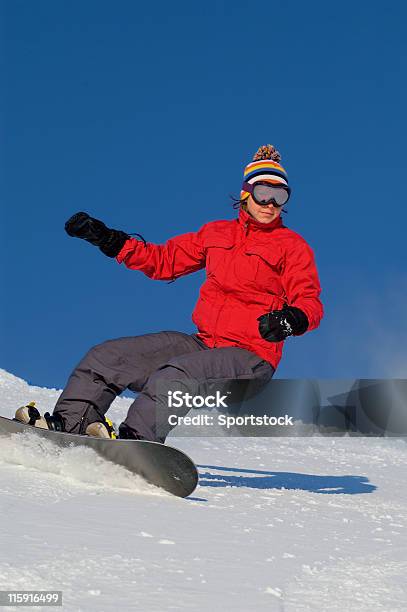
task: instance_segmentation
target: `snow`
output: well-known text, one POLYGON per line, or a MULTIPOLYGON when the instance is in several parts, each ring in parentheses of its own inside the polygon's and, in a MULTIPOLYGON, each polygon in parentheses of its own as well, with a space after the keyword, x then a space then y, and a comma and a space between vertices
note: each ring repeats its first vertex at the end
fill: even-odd
MULTIPOLYGON (((139 609, 144 611, 183 610, 260 610, 292 612, 314 611, 403 611, 407 610, 406 571, 407 494, 405 488, 407 445, 400 439, 330 437, 302 438, 185 438, 172 436, 171 444, 186 451, 199 464, 200 485, 188 500, 172 497, 119 467, 105 461, 88 449, 58 449, 48 442, 31 435, 0 438, 0 590, 54 589, 63 591, 64 610, 100 611, 139 609)), ((10 373, 0 369, 1 415, 12 416, 19 405, 35 400, 41 411, 51 410, 60 391, 31 386, 10 373)), ((108 415, 119 423, 131 400, 118 397, 108 415)))

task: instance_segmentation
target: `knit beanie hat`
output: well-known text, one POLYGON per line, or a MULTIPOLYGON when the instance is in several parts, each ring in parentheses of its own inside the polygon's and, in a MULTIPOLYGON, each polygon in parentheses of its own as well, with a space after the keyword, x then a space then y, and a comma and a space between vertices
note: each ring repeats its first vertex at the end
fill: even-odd
MULTIPOLYGON (((244 182, 252 184, 259 181, 288 186, 288 177, 286 171, 280 164, 281 156, 272 144, 268 144, 260 147, 254 156, 252 161, 244 168, 244 182)), ((240 196, 241 200, 246 199, 250 194, 242 189, 240 196)))

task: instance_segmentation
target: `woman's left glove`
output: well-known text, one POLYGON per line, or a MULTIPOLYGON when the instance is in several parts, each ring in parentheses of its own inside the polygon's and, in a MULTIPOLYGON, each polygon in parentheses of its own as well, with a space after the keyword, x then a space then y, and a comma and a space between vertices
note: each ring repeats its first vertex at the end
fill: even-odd
POLYGON ((259 322, 259 333, 264 339, 270 342, 279 342, 292 335, 301 335, 307 330, 309 323, 307 318, 303 311, 295 307, 292 307, 285 304, 283 309, 279 310, 274 310, 261 316, 257 319, 259 322))
POLYGON ((110 257, 117 257, 127 239, 131 236, 122 231, 110 229, 101 221, 91 217, 86 212, 78 212, 71 217, 65 224, 65 231, 71 236, 83 239, 100 248, 103 253, 110 257))

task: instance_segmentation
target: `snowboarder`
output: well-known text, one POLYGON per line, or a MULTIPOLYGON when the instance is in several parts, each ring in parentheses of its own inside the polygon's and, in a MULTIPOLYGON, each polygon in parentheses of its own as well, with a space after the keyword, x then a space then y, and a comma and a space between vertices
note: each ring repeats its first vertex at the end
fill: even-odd
MULTIPOLYGON (((281 213, 291 194, 286 171, 280 163, 281 155, 272 145, 263 145, 245 169, 241 193, 234 206, 239 209, 238 218, 208 222, 198 231, 177 236, 160 245, 147 242, 138 234, 133 237, 122 231, 108 228, 104 223, 83 212, 76 213, 64 224, 67 235, 83 239, 98 247, 104 254, 131 269, 141 271, 151 279, 169 281, 204 268, 207 275, 192 317, 198 333, 189 334, 176 331, 167 331, 106 341, 92 348, 73 371, 51 415, 40 416, 35 407, 27 406, 16 412, 16 419, 36 425, 78 434, 114 437, 112 426, 105 416, 114 398, 127 388, 139 393, 119 429, 119 438, 154 440, 162 442, 172 427, 168 422, 158 428, 156 406, 165 401, 156 383, 163 382, 169 387, 177 381, 250 381, 258 390, 271 379, 281 358, 285 339, 317 328, 323 315, 319 280, 312 249, 302 237, 282 224, 281 213)), ((186 414, 190 408, 181 407, 176 411, 179 416, 186 414)))

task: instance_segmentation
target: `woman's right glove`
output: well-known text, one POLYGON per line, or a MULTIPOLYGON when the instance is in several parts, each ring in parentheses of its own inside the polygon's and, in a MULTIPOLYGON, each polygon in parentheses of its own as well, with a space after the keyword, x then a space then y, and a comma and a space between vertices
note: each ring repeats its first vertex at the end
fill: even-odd
POLYGON ((103 253, 110 257, 116 257, 119 253, 127 240, 131 237, 124 232, 119 230, 110 229, 101 221, 91 217, 86 212, 78 212, 71 217, 65 224, 65 230, 69 236, 81 238, 100 248, 103 253))
POLYGON ((308 319, 304 312, 298 308, 284 304, 283 309, 278 310, 274 310, 258 317, 259 325, 259 333, 266 341, 273 342, 280 342, 285 340, 288 336, 295 335, 302 335, 308 328, 309 324, 308 319))

